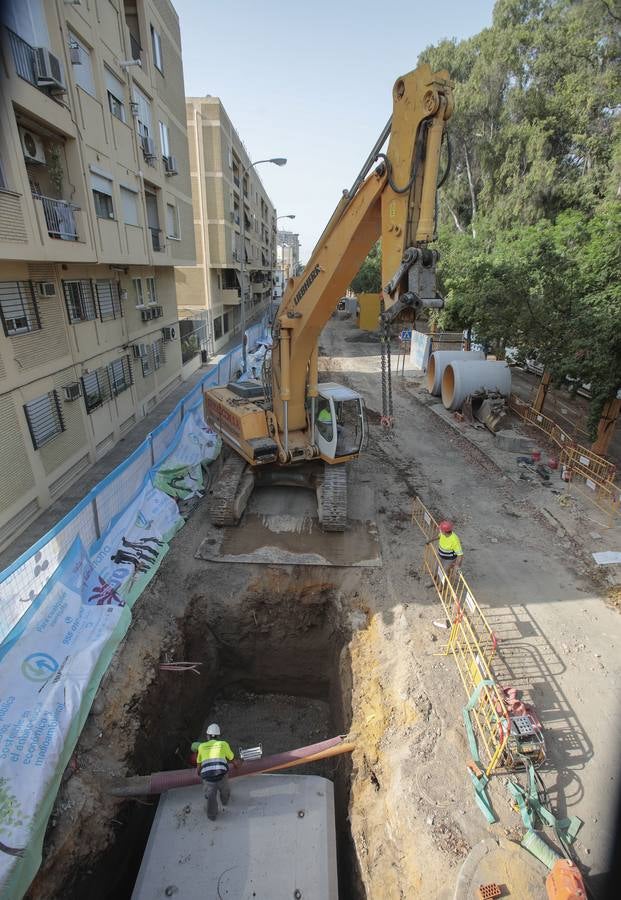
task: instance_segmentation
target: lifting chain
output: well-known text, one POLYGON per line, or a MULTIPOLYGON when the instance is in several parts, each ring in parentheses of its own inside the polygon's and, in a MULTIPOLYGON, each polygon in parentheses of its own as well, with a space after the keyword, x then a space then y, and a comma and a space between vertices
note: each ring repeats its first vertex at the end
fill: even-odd
POLYGON ((387 430, 391 430, 394 423, 392 393, 391 364, 391 340, 390 325, 387 321, 382 321, 380 332, 381 362, 382 394, 382 408, 381 425, 387 430))

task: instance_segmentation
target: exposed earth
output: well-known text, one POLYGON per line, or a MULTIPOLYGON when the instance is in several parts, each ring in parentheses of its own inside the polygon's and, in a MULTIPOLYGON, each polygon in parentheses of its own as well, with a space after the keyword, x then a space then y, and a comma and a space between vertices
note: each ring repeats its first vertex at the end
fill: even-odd
MULTIPOLYGON (((130 897, 157 798, 120 801, 106 793, 111 779, 188 765, 190 746, 208 720, 218 720, 235 746, 263 743, 266 754, 343 733, 357 743, 352 757, 338 757, 307 770, 335 779, 342 898, 453 898, 460 866, 473 846, 488 836, 519 841, 524 831, 519 816, 510 806, 504 775, 493 776, 489 792, 499 822, 488 826, 477 805, 466 765, 470 757, 461 713, 467 699, 452 658, 442 653, 447 632, 433 624, 443 617, 436 593, 422 567, 423 536, 411 521, 412 498, 418 494, 436 517, 451 516, 465 548, 464 572, 500 641, 494 671, 501 685, 517 687, 535 706, 545 728, 548 762, 541 771, 556 815, 578 815, 584 822, 574 848, 595 897, 606 869, 610 829, 618 787, 620 615, 608 597, 610 586, 589 555, 604 539, 588 505, 574 499, 561 506, 551 488, 516 478, 515 455, 492 451, 492 435, 479 436, 477 444, 433 408, 419 381, 407 374, 393 379, 396 426, 392 435, 381 432, 378 346, 371 342, 357 342, 354 324, 333 319, 322 335, 321 377, 345 382, 365 396, 370 422, 370 445, 351 469, 350 482, 372 492, 383 566, 372 568, 216 562, 194 556, 211 529, 203 501, 176 538, 161 569, 133 610, 134 622, 102 685, 51 818, 42 866, 29 894, 32 899, 130 897), (170 660, 197 662, 201 673, 160 671, 159 663, 170 660)), ((258 517, 266 500, 257 492, 247 512, 258 517)))

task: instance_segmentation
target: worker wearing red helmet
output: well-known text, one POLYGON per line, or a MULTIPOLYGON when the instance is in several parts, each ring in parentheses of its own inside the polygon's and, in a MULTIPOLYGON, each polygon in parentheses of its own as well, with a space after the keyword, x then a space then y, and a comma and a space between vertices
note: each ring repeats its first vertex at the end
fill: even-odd
POLYGON ((438 554, 447 573, 450 577, 460 569, 463 561, 463 552, 460 540, 453 528, 453 523, 447 520, 444 520, 439 523, 439 533, 436 538, 431 538, 427 543, 438 540, 438 554))

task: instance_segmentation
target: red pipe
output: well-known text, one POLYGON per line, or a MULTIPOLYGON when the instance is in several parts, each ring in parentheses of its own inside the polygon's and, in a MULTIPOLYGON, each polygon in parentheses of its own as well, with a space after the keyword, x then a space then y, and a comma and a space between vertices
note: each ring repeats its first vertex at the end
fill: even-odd
MULTIPOLYGON (((319 743, 269 756, 260 759, 243 762, 238 768, 231 767, 229 774, 230 778, 259 773, 309 756, 313 756, 343 742, 343 737, 338 736, 319 743)), ((202 783, 194 768, 154 773, 150 776, 146 791, 137 787, 134 794, 158 794, 174 788, 189 786, 202 783)))

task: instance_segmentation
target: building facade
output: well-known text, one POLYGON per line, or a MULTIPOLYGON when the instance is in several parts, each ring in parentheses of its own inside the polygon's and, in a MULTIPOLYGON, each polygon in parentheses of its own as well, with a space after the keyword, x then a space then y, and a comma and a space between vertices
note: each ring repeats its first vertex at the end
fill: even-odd
POLYGON ((177 293, 180 315, 198 318, 206 313, 209 352, 217 352, 240 328, 241 302, 240 273, 241 253, 245 252, 246 298, 246 319, 248 323, 268 307, 271 298, 276 257, 276 212, 248 155, 219 98, 209 96, 201 98, 187 98, 186 104, 196 248, 196 266, 176 268, 177 293), (245 216, 245 247, 242 249, 242 216, 245 216))
POLYGON ((192 263, 194 248, 182 64, 178 18, 169 0, 110 0, 70 3, 59 0, 13 0, 3 5, 0 52, 0 400, 0 549, 22 530, 182 379, 182 354, 175 293, 174 266, 192 263))
POLYGON ((284 230, 278 230, 277 235, 277 261, 275 281, 276 293, 277 297, 282 297, 288 279, 299 275, 300 265, 299 254, 300 246, 298 233, 284 230))

